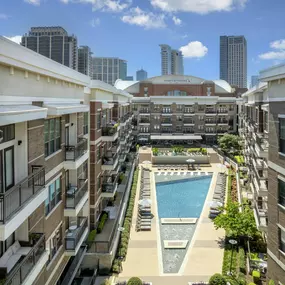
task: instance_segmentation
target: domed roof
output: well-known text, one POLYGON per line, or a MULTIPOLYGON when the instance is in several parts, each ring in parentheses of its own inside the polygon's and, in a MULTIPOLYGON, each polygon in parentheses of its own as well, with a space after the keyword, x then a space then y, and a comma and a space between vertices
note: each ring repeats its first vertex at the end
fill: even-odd
POLYGON ((232 92, 232 88, 230 84, 227 81, 223 80, 214 80, 214 82, 216 86, 215 90, 217 94, 218 93, 230 93, 232 92))

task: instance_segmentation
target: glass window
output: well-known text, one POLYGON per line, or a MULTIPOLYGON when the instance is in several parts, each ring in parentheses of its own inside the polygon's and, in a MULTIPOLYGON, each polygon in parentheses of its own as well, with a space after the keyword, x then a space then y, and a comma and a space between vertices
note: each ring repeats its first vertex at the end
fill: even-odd
POLYGON ((279 198, 279 201, 278 201, 280 205, 285 206, 285 182, 281 180, 278 180, 279 196, 278 194, 279 198))
POLYGON ((14 185, 14 148, 12 147, 5 149, 4 154, 4 165, 5 177, 5 181, 6 191, 14 185))
POLYGON ((60 127, 61 120, 60 118, 56 118, 54 119, 46 120, 44 126, 44 130, 45 150, 45 155, 46 157, 59 150, 61 146, 61 125, 60 127))
POLYGON ((280 124, 279 133, 279 151, 283 153, 285 153, 285 119, 279 119, 279 126, 280 124))
POLYGON ((85 112, 84 115, 83 131, 84 136, 85 135, 88 134, 88 117, 89 113, 87 112, 85 112))
POLYGON ((13 124, 11 125, 1 126, 0 129, 0 143, 2 143, 15 139, 15 125, 13 124))
POLYGON ((60 227, 53 235, 50 239, 47 246, 47 250, 49 250, 49 257, 47 263, 48 265, 51 262, 54 257, 61 246, 62 244, 62 226, 60 226, 60 227))
POLYGON ((97 114, 97 119, 96 117, 97 121, 97 129, 101 128, 101 114, 97 114))
POLYGON ((56 205, 60 202, 62 198, 61 181, 61 177, 57 179, 54 182, 49 185, 49 195, 47 199, 45 201, 45 214, 48 215, 56 205))
POLYGON ((279 228, 279 249, 284 252, 285 252, 285 231, 284 231, 279 228))

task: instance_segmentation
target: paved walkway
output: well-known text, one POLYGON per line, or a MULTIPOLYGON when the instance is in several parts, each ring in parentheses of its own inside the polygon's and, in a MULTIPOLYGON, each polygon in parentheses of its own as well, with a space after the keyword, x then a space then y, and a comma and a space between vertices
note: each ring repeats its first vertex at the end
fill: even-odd
MULTIPOLYGON (((217 177, 217 173, 221 170, 218 164, 212 164, 212 166, 203 168, 199 171, 210 172, 214 172, 213 177, 203 210, 198 222, 196 230, 183 263, 178 274, 165 274, 163 273, 158 220, 154 175, 151 171, 151 198, 153 202, 152 207, 152 212, 154 216, 152 220, 152 230, 148 232, 136 232, 135 229, 139 195, 136 196, 131 232, 127 256, 126 260, 123 264, 123 272, 119 275, 118 280, 127 280, 131 277, 136 276, 155 285, 188 285, 188 282, 199 281, 208 281, 213 274, 222 271, 223 250, 221 244, 224 237, 224 230, 215 230, 212 222, 208 217, 209 207, 207 202, 211 201, 217 177)), ((139 173, 139 183, 141 178, 141 173, 139 173)), ((137 191, 141 188, 139 184, 137 191)))

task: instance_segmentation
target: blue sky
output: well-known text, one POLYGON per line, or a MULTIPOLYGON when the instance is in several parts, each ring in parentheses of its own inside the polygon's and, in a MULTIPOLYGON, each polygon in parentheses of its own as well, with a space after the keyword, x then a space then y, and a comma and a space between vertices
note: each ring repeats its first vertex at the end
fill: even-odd
POLYGON ((248 77, 269 66, 283 62, 285 58, 285 0, 156 0, 0 0, 0 34, 9 37, 17 37, 27 32, 31 26, 44 26, 57 25, 62 26, 70 33, 77 35, 80 45, 89 45, 96 56, 116 56, 128 60, 128 75, 135 75, 135 71, 141 67, 147 70, 150 76, 160 75, 160 54, 159 43, 166 43, 176 49, 184 47, 185 56, 184 63, 186 74, 202 77, 208 79, 217 79, 219 75, 219 35, 245 35, 248 43, 248 77))

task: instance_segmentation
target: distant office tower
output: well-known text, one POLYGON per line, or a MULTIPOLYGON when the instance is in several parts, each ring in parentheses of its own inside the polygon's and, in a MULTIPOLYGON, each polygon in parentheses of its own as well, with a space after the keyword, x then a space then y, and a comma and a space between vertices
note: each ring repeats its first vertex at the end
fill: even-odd
POLYGON ((146 71, 142 69, 140 71, 139 69, 136 73, 136 80, 139 81, 146 80, 148 76, 147 71, 146 71))
POLYGON ((22 38, 21 45, 26 47, 59 63, 63 64, 73 69, 78 70, 78 59, 77 38, 73 35, 69 36, 66 30, 61 27, 32 27, 28 34, 25 34, 22 38))
POLYGON ((132 76, 126 76, 126 79, 124 80, 130 81, 134 81, 134 77, 132 76))
POLYGON ((171 53, 171 74, 176 75, 183 75, 184 73, 183 56, 181 51, 177 50, 172 50, 171 53))
POLYGON ((78 49, 78 71, 92 78, 92 68, 91 64, 92 56, 91 58, 92 53, 90 48, 87 46, 80 46, 78 49))
POLYGON ((115 81, 118 79, 126 80, 127 74, 127 62, 124 60, 118 58, 106 57, 93 57, 92 60, 92 78, 95 80, 100 80, 106 82, 106 83, 114 85, 115 81))
POLYGON ((251 83, 250 88, 252 88, 257 85, 258 85, 259 81, 259 76, 255 75, 253 76, 251 76, 251 83))
POLYGON ((160 44, 161 50, 161 74, 164 75, 172 74, 175 75, 183 75, 184 73, 183 60, 183 56, 181 52, 177 50, 172 50, 170 46, 165 44, 160 44))
POLYGON ((246 40, 244 36, 220 36, 220 79, 227 81, 230 85, 235 85, 241 88, 247 88, 247 44, 246 40))

